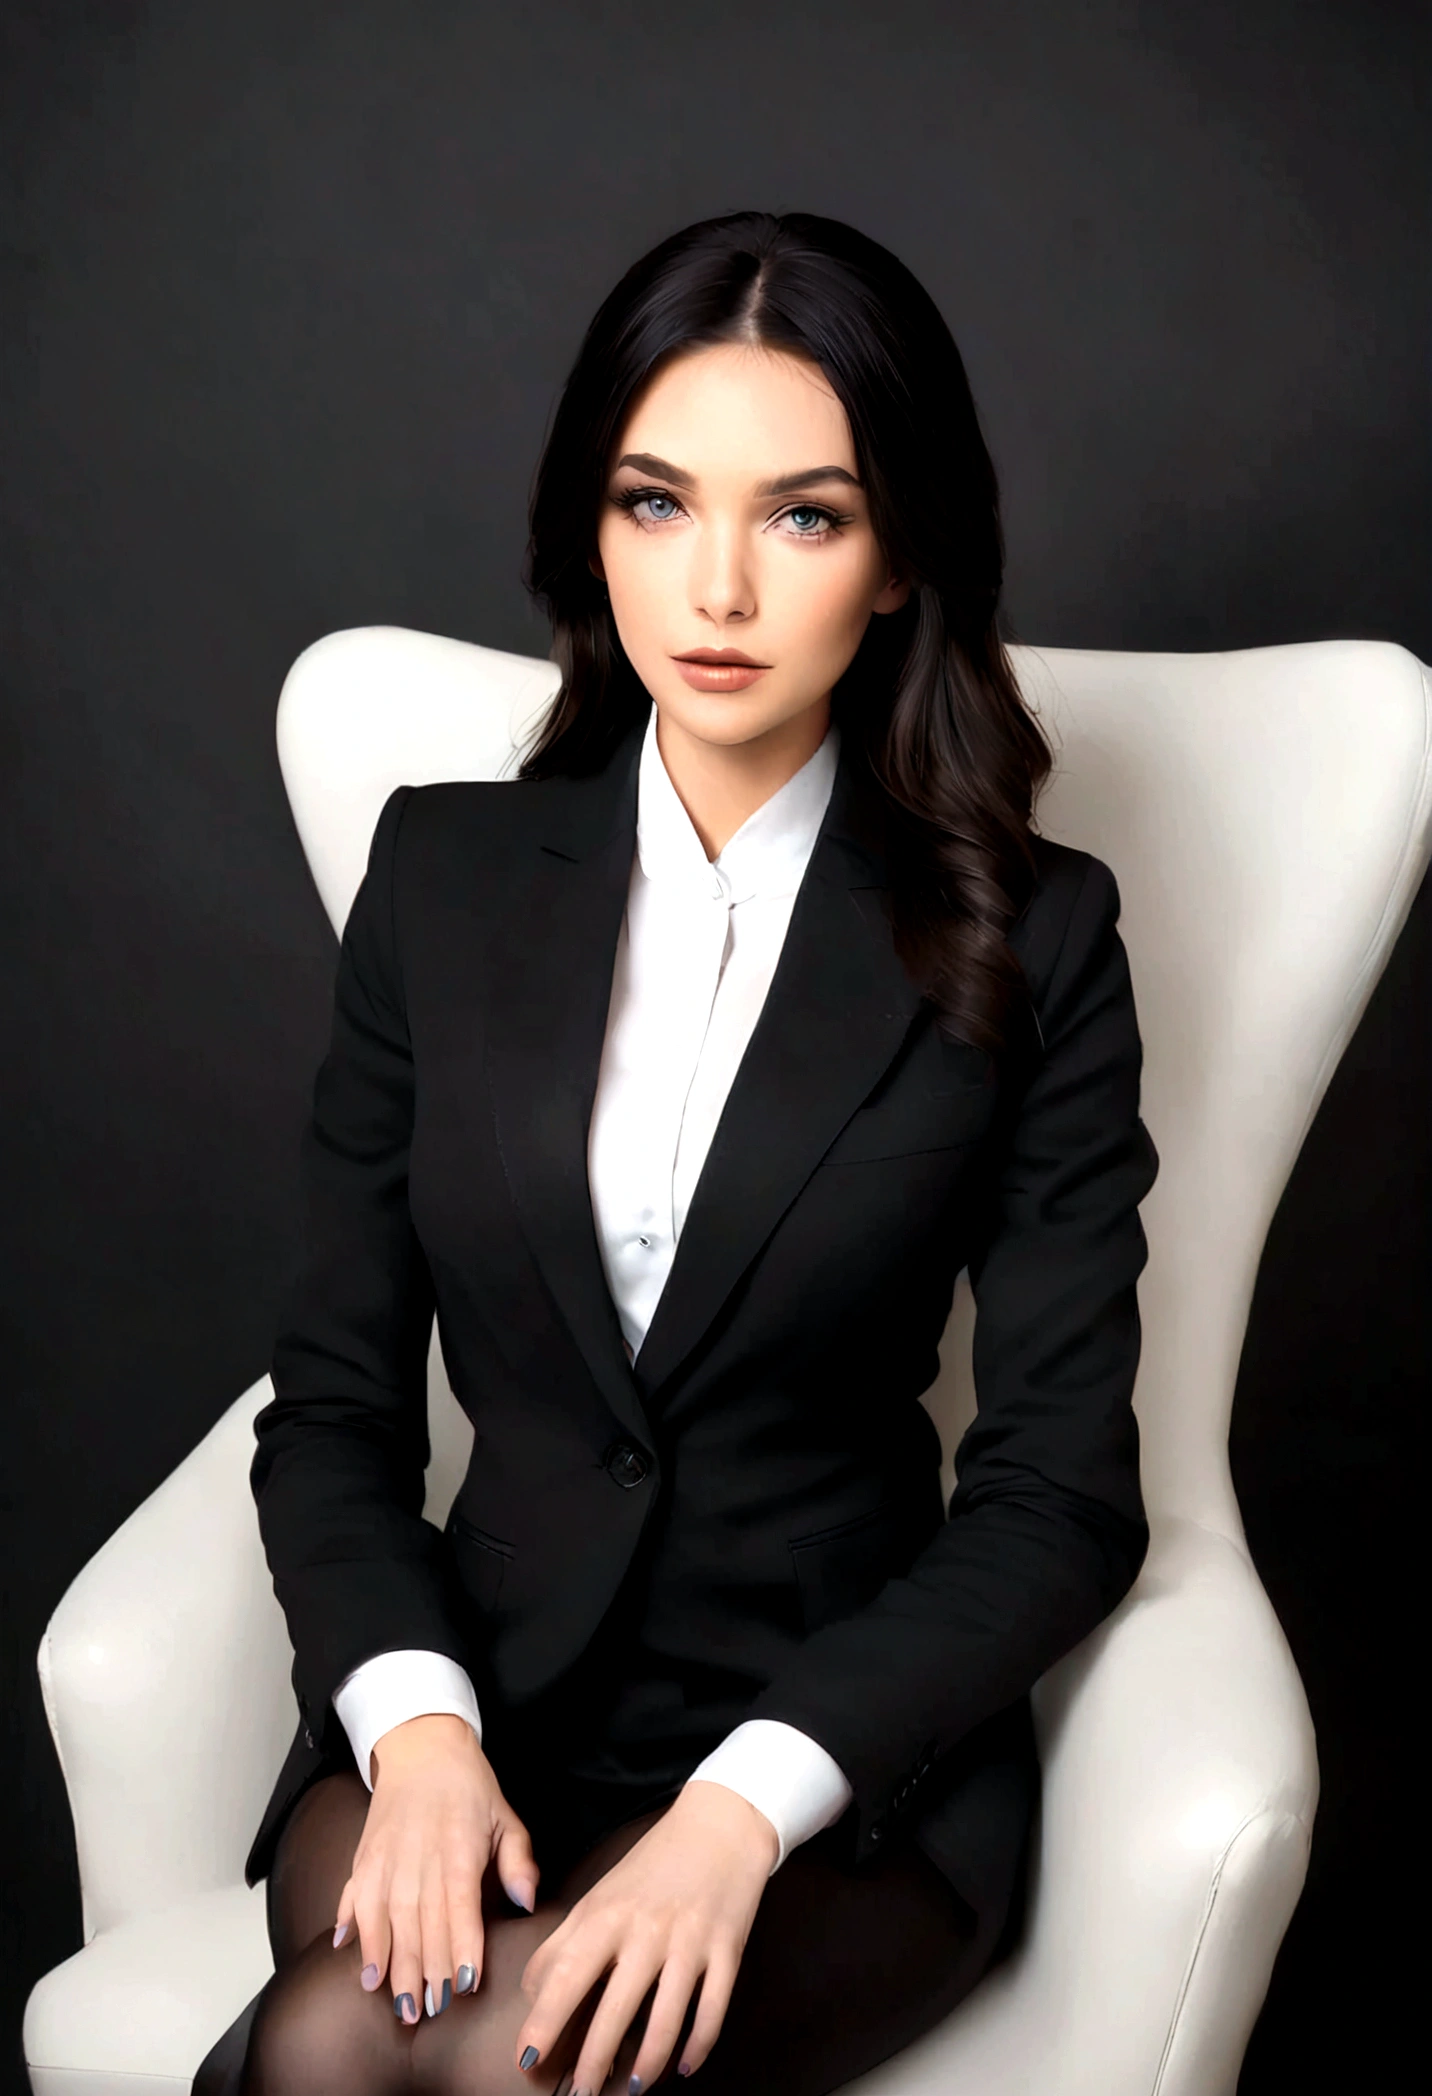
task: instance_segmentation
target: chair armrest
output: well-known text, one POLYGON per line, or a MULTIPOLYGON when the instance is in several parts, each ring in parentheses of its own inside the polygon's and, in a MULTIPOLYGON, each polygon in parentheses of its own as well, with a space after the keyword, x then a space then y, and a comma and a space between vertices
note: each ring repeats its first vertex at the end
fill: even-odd
POLYGON ((32 2096, 188 2096, 198 2065, 273 1972, 265 1921, 265 1887, 239 1884, 214 1889, 177 1905, 148 1913, 102 1933, 35 1983, 25 2008, 22 2043, 32 2096))
POLYGON ((45 1629, 38 1660, 42 1691, 74 1818, 87 1940, 123 1921, 240 1880, 247 1851, 295 1725, 288 1637, 263 1554, 248 1478, 255 1414, 273 1393, 266 1376, 234 1402, 186 1459, 130 1516, 73 1580, 45 1629))
POLYGON ((1277 1620, 1247 1556, 1229 1539, 1185 1520, 1159 1524, 1142 1575, 1120 1609, 1040 1684, 1035 1696, 1044 1788, 1029 1923, 1018 1950, 944 2023, 903 2056, 853 2085, 865 2096, 917 2096, 967 2088, 992 2096, 1231 2096, 1277 1949, 1302 1887, 1318 1785, 1313 1733, 1302 1685, 1277 1620))
POLYGON ((1056 1992, 1092 2031, 1105 2019, 1139 2055, 1136 2076, 1152 2061, 1160 2096, 1234 2088, 1242 2055, 1269 1982, 1273 1961, 1304 1881, 1318 1786, 1315 1744, 1306 1697, 1284 1635, 1248 1556, 1228 1538, 1181 1519, 1160 1526, 1137 1585, 1113 1618, 1042 1685, 1039 1714, 1045 1781, 1039 1932, 1056 1992))

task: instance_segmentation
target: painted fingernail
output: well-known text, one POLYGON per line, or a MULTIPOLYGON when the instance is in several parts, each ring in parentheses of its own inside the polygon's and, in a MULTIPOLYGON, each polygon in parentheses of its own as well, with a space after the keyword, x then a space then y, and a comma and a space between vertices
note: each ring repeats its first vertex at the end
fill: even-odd
POLYGON ((683 2077, 689 2076, 692 2071, 690 2063, 686 2061, 682 2061, 678 2067, 678 2074, 683 2077))
POLYGON ((333 1949, 339 1948, 349 1934, 350 1924, 344 1923, 337 1926, 333 1939, 333 1949))
POLYGON ((628 2085, 629 2096, 639 2096, 643 2086, 642 2079, 634 2072, 630 2077, 628 2085))
POLYGON ((379 1983, 379 1969, 376 1963, 369 1963, 363 1969, 360 1975, 360 1981, 363 1988, 368 1991, 372 1991, 376 1989, 379 1983))
POLYGON ((519 2066, 524 2071, 528 2071, 539 2059, 539 2048, 529 2044, 525 2049, 519 2060, 519 2066))
POLYGON ((442 2013, 450 2003, 452 1996, 452 1986, 450 1978, 444 1978, 440 1997, 435 1998, 431 1981, 426 1981, 424 1995, 425 2009, 428 2016, 433 2017, 442 2013))
POLYGON ((417 2023, 418 2013, 414 1999, 410 1993, 404 1992, 394 1999, 394 2013, 405 2023, 417 2023))
POLYGON ((465 1963, 459 1966, 456 1977, 455 1992, 460 1995, 472 1991, 476 1983, 476 1972, 473 1965, 465 1963))
POLYGON ((506 1889, 513 1904, 530 1913, 535 1909, 534 1890, 527 1881, 519 1880, 506 1889))

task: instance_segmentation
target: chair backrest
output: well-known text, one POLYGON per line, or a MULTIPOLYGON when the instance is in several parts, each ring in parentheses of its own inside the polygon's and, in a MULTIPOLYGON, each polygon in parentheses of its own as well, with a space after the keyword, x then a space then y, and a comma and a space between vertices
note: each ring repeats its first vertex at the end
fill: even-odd
MULTIPOLYGON (((1162 1159, 1159 1179, 1144 1208, 1151 1258, 1140 1291, 1145 1340, 1136 1399, 1144 1442, 1144 1489, 1152 1516, 1186 1516, 1243 1542, 1227 1466, 1228 1416, 1252 1288, 1268 1224, 1312 1117, 1404 921, 1432 848, 1432 677, 1407 650, 1381 642, 1330 642, 1191 656, 1016 648, 1016 672, 1057 746, 1056 774, 1038 812, 1043 831, 1105 858, 1117 876, 1145 1049, 1144 1114, 1162 1159)), ((557 687, 552 664, 401 628, 337 632, 305 651, 289 674, 279 703, 278 754, 301 840, 330 919, 341 929, 360 879, 377 813, 394 784, 510 776, 522 742, 557 687)), ((927 1396, 948 1451, 974 1401, 968 1379, 968 1295, 957 1298, 939 1387, 927 1396)), ((434 1451, 450 1498, 463 1446, 449 1421, 435 1421, 434 1451)))

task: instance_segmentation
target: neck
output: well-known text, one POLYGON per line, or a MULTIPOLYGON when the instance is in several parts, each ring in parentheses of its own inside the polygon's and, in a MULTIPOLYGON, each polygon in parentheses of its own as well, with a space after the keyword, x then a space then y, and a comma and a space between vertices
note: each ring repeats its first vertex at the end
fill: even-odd
POLYGON ((657 712, 656 744, 674 789, 698 835, 709 860, 714 860, 743 823, 807 763, 823 741, 831 719, 829 694, 822 701, 755 738, 731 745, 709 742, 687 732, 665 712, 657 712))

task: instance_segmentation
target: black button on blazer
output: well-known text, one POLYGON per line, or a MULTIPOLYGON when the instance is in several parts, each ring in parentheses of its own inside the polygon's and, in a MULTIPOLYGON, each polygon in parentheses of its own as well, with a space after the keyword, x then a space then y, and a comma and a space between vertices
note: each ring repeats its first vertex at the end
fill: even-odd
POLYGON ((1140 1045, 1112 874, 1090 855, 1036 839, 1038 883, 1012 934, 1038 1023, 997 1074, 982 1053, 944 1038, 893 951, 877 838, 844 757, 771 987, 706 1158, 664 1292, 634 1365, 605 1284, 587 1187, 586 1141, 635 838, 637 730, 600 774, 583 780, 399 787, 384 805, 342 943, 330 1050, 318 1074, 304 1152, 303 1263, 284 1310, 251 1473, 261 1531, 292 1641, 300 1726, 247 1861, 249 1883, 266 1872, 286 1812, 314 1776, 351 1761, 329 1698, 352 1667, 389 1648, 435 1649, 470 1667, 484 1700, 518 1708, 558 1681, 591 1640, 659 1506, 645 1608, 659 1649, 737 1667, 759 1685, 747 1714, 795 1724, 831 1752, 853 1785, 857 1857, 910 1833, 981 1913, 1008 1899, 1028 1816, 1034 1765, 1026 1693, 1127 1591, 1146 1547, 1131 1396, 1140 1340, 1135 1285, 1146 1254, 1137 1208, 1157 1168, 1139 1113, 1140 1045), (945 1513, 936 1432, 923 1406, 958 1271, 968 1265, 977 1304, 974 1363, 980 1409, 958 1452, 958 1486, 945 1513), (445 1532, 423 1521, 426 1350, 435 1311, 452 1389, 475 1426, 473 1458, 445 1532))

